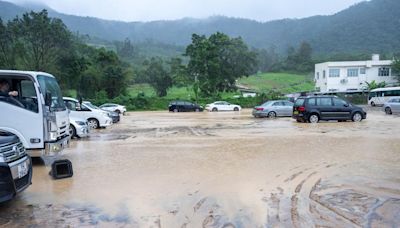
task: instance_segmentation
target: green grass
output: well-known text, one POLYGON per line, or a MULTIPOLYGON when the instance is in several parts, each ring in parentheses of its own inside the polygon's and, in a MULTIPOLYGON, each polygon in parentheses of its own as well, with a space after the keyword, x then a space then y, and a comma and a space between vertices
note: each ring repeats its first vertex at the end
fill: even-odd
POLYGON ((259 92, 267 92, 273 90, 283 93, 283 94, 288 93, 306 91, 310 91, 314 90, 314 84, 308 75, 293 74, 287 73, 261 73, 251 76, 242 78, 238 80, 239 84, 250 88, 255 90, 259 92))
MULTIPOLYGON (((169 89, 168 88, 166 99, 179 99, 190 100, 195 97, 193 90, 189 87, 173 87, 169 89)), ((156 93, 154 89, 148 84, 136 84, 134 85, 133 85, 128 88, 128 92, 129 96, 133 97, 137 96, 137 94, 142 92, 144 93, 146 97, 156 97, 156 93)), ((235 95, 240 95, 240 93, 238 92, 225 92, 221 94, 222 99, 223 98, 231 98, 235 95)))
MULTIPOLYGON (((263 93, 261 92, 267 93, 273 90, 280 93, 284 94, 289 93, 306 91, 310 91, 314 90, 314 84, 308 75, 295 74, 285 73, 263 73, 245 77, 238 80, 239 84, 255 90, 258 92, 263 93)), ((194 97, 194 93, 190 87, 173 87, 168 90, 167 94, 166 99, 179 99, 190 100, 194 97)), ((156 93, 154 89, 148 84, 136 84, 128 87, 128 94, 132 97, 136 97, 138 93, 143 92, 146 97, 156 97, 156 93)), ((226 99, 231 98, 236 95, 240 95, 240 92, 226 92, 221 94, 221 98, 226 99)))

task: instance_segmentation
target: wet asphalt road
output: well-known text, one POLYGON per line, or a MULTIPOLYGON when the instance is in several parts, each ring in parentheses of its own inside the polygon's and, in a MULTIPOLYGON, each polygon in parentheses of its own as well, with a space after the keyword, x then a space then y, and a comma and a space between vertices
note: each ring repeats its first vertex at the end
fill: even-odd
POLYGON ((5 227, 31 226, 36 227, 78 227, 82 226, 117 227, 346 227, 400 227, 400 116, 387 116, 378 110, 369 110, 367 120, 360 123, 322 122, 316 125, 297 123, 290 118, 268 119, 256 119, 251 116, 251 109, 235 113, 192 113, 136 112, 123 117, 121 122, 109 128, 93 131, 90 138, 73 141, 64 156, 73 162, 74 178, 52 181, 48 174, 50 169, 36 160, 34 168, 33 185, 10 202, 0 206, 0 226, 5 227))

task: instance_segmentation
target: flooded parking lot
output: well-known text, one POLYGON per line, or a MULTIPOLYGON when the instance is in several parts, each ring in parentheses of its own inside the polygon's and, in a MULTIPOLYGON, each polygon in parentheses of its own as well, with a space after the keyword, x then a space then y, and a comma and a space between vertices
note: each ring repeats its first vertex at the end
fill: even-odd
POLYGON ((136 112, 123 117, 122 122, 105 129, 94 131, 88 139, 74 140, 64 156, 73 162, 74 178, 53 181, 48 174, 49 168, 36 161, 32 185, 11 202, 0 206, 0 226, 15 227, 31 225, 35 227, 93 226, 142 227, 400 227, 400 117, 386 115, 377 111, 370 111, 366 121, 359 123, 322 122, 318 124, 301 124, 289 118, 275 119, 256 119, 251 116, 251 109, 235 113, 192 113, 136 112))

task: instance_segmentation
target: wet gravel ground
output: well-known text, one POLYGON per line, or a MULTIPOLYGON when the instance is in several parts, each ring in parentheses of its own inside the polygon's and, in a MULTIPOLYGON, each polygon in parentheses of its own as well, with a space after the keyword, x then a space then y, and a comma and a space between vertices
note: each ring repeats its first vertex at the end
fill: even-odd
POLYGON ((74 140, 64 156, 73 162, 74 178, 53 181, 48 174, 49 170, 40 160, 35 160, 33 185, 10 202, 0 205, 0 227, 79 227, 83 226, 112 227, 400 227, 400 117, 386 115, 377 108, 368 108, 368 118, 360 123, 323 122, 316 124, 297 123, 290 118, 266 119, 252 118, 250 109, 235 113, 192 113, 136 112, 123 117, 121 122, 106 129, 95 130, 88 139, 74 140))

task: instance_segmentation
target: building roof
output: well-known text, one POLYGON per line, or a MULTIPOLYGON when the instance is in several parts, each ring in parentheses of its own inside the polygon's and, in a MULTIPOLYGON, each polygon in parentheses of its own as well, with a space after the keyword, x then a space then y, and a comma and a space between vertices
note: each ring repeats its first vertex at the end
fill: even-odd
POLYGON ((316 64, 317 65, 328 65, 328 67, 364 67, 383 66, 388 66, 392 65, 392 60, 381 60, 375 61, 369 60, 367 61, 345 61, 331 62, 327 62, 316 64))

